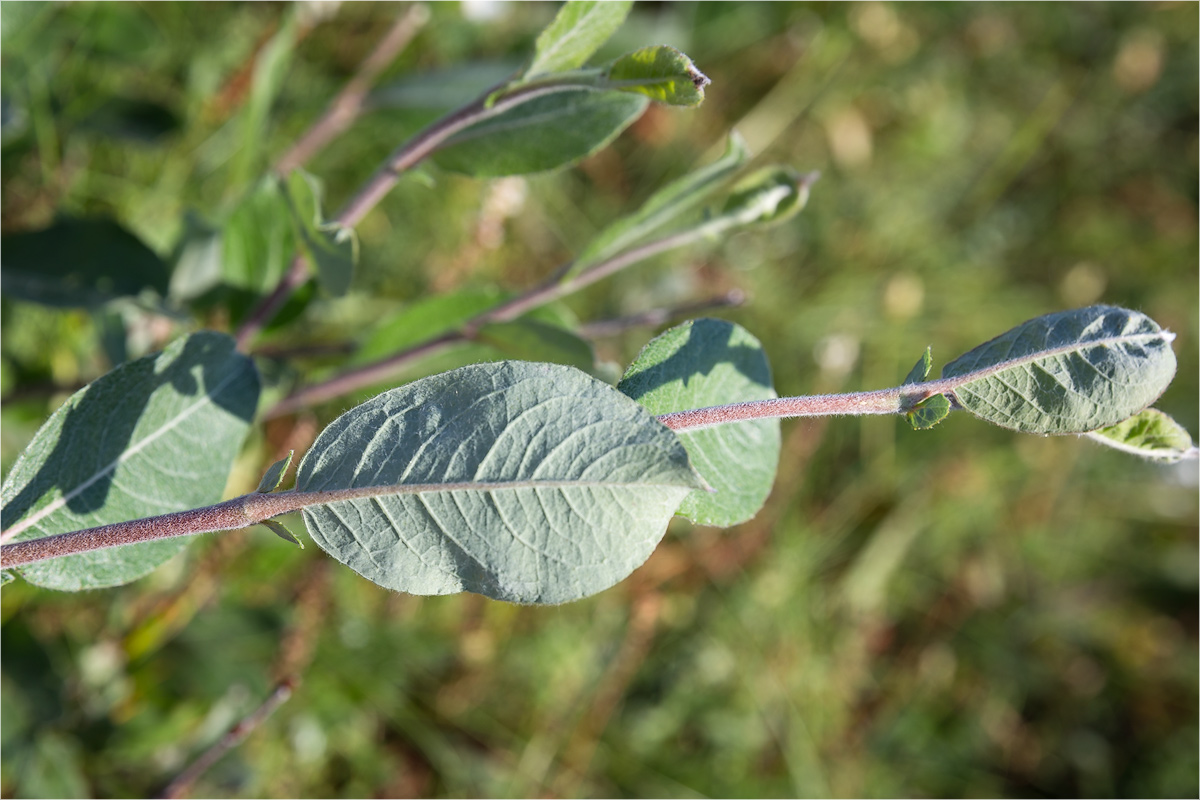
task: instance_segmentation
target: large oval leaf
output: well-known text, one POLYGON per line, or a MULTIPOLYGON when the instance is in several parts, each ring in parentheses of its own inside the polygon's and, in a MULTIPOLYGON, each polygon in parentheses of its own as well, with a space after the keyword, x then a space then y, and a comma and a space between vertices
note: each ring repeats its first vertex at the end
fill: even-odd
MULTIPOLYGON (((240 448, 257 403, 260 383, 251 359, 236 352, 234 340, 224 334, 201 332, 176 341, 161 353, 124 364, 76 393, 50 417, 15 463, 2 488, 2 529, 18 541, 208 505, 220 500, 233 460, 240 448)), ((109 587, 130 582, 152 571, 187 546, 188 538, 170 539, 79 554, 18 569, 28 581, 43 587, 65 590, 109 587)))
POLYGON ((1121 422, 1152 404, 1168 386, 1175 374, 1176 362, 1170 343, 1174 337, 1140 312, 1102 305, 1056 313, 1032 319, 945 365, 942 378, 964 378, 952 391, 956 400, 966 410, 997 425, 1021 431, 1047 434, 1084 433, 1121 422))
MULTIPOLYGON (((661 334, 645 346, 617 387, 656 415, 678 411, 776 397, 767 360, 758 340, 742 327, 724 320, 704 319, 686 322, 661 334)), ((685 431, 678 434, 697 471, 716 491, 691 493, 677 513, 701 525, 729 526, 751 519, 761 508, 774 483, 781 443, 780 420, 771 418, 685 431)))
POLYGON ((650 101, 644 96, 622 92, 580 89, 559 92, 534 99, 470 127, 453 137, 433 155, 433 160, 445 169, 481 177, 489 177, 533 173, 562 167, 586 157, 605 146, 643 113, 650 101))
POLYGON ((312 538, 332 556, 379 585, 416 594, 446 594, 465 590, 520 603, 560 603, 588 596, 618 582, 646 560, 656 546, 681 499, 702 485, 677 437, 638 405, 607 385, 569 367, 519 361, 474 365, 426 378, 382 394, 342 415, 322 432, 299 466, 295 488, 301 492, 388 487, 378 495, 305 507, 303 514, 312 538))

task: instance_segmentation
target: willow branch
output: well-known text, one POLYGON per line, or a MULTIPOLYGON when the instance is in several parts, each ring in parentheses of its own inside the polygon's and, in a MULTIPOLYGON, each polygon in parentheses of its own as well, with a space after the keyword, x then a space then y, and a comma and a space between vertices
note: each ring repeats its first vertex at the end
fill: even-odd
POLYGON ((309 161, 313 156, 350 127, 362 111, 370 88, 383 70, 392 63, 429 19, 429 10, 424 4, 414 4, 403 14, 360 65, 356 73, 330 103, 323 114, 296 143, 276 163, 274 169, 281 174, 285 174, 309 161))

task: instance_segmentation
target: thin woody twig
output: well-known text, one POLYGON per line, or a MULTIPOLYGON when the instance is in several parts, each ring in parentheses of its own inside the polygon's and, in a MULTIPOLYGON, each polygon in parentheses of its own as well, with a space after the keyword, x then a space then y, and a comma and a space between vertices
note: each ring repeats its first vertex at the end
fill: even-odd
POLYGON ((290 676, 280 682, 262 704, 228 731, 224 736, 170 782, 161 795, 164 798, 180 798, 186 796, 196 781, 223 756, 236 746, 267 719, 285 702, 290 698, 298 682, 298 677, 290 676))
POLYGON ((304 164, 351 125, 361 112, 369 90, 382 71, 393 62, 429 19, 429 9, 423 4, 414 4, 402 15, 361 64, 356 73, 331 102, 324 113, 295 144, 275 164, 274 171, 284 174, 304 164))

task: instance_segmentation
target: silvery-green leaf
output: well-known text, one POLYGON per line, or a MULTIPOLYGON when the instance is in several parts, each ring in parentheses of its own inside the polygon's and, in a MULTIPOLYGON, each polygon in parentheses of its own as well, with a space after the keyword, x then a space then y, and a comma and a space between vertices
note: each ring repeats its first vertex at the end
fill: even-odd
MULTIPOLYGON (((234 458, 239 450, 258 402, 259 380, 252 360, 236 351, 233 339, 223 334, 202 331, 172 343, 164 352, 122 365, 73 395, 49 418, 14 465, 3 485, 2 529, 18 541, 208 505, 220 500, 234 458)), ((186 547, 188 538, 174 538, 95 551, 30 565, 17 570, 26 580, 43 587, 65 590, 108 587, 127 583, 145 575, 186 547)))
POLYGON ((671 105, 689 107, 699 105, 704 99, 704 89, 711 81, 697 69, 689 57, 672 47, 661 45, 643 48, 619 58, 607 69, 605 84, 619 90, 642 94, 655 101, 671 105))
POLYGON ((622 25, 632 6, 632 0, 597 1, 593 0, 571 0, 563 4, 554 20, 538 37, 534 59, 525 73, 525 79, 548 73, 564 72, 582 66, 622 25))
POLYGON ((258 493, 267 493, 275 491, 281 483, 294 454, 294 450, 289 450, 288 455, 271 465, 263 476, 256 491, 258 493))
POLYGON ((771 224, 783 221, 795 215, 806 205, 812 183, 817 179, 817 173, 801 174, 790 166, 774 165, 757 170, 740 181, 735 186, 720 215, 736 225, 771 224))
POLYGON ((1149 459, 1173 463, 1185 457, 1196 458, 1196 450, 1189 432, 1171 417, 1156 409, 1147 409, 1124 421, 1086 434, 1091 439, 1107 446, 1149 459))
POLYGON ((464 367, 390 390, 343 414, 322 432, 297 469, 296 491, 364 490, 371 495, 306 507, 302 513, 311 536, 330 555, 381 586, 417 594, 447 594, 466 590, 521 603, 560 603, 588 596, 620 581, 650 556, 682 498, 702 485, 677 437, 636 403, 605 384, 569 367, 521 362, 501 362, 464 367))
POLYGON ((730 134, 725 153, 715 162, 685 175, 654 193, 636 212, 609 225, 592 240, 564 275, 563 279, 574 276, 588 267, 616 254, 656 233, 663 233, 675 222, 707 201, 713 194, 749 157, 745 142, 736 131, 730 134))
POLYGON ((15 578, 14 574, 10 571, 2 571, 0 574, 0 587, 14 580, 15 578))
POLYGON ((649 102, 643 95, 581 88, 576 90, 563 91, 536 98, 470 127, 454 136, 433 155, 433 161, 443 168, 479 177, 492 177, 540 172, 565 166, 592 154, 605 146, 642 114, 649 102))
MULTIPOLYGON (((759 342, 741 326, 722 320, 704 319, 686 322, 667 331, 648 343, 617 386, 656 415, 678 411, 776 397, 767 360, 759 342)), ((695 491, 683 502, 678 513, 700 525, 731 526, 752 518, 762 506, 774 482, 781 442, 779 418, 770 418, 684 431, 678 434, 697 471, 716 492, 695 491)))
POLYGON ((1083 433, 1119 423, 1154 403, 1175 376, 1176 360, 1170 345, 1173 336, 1140 312, 1101 305, 1051 314, 1030 320, 947 364, 942 377, 961 380, 952 391, 958 404, 973 414, 1001 426, 1027 432, 1047 434, 1083 433))
POLYGON ((297 169, 288 176, 284 186, 285 194, 300 243, 314 267, 320 286, 335 297, 343 296, 349 289, 357 259, 357 239, 353 229, 325 220, 321 208, 321 189, 316 178, 307 172, 297 169))

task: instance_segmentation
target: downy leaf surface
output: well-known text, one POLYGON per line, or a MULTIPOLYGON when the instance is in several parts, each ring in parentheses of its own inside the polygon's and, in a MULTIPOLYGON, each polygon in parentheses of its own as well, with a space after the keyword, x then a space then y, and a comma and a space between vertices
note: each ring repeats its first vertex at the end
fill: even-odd
POLYGON ((942 378, 965 378, 952 392, 960 405, 975 415, 1006 428, 1041 434, 1083 433, 1119 423, 1149 406, 1162 394, 1175 374, 1176 360, 1170 345, 1173 336, 1140 312, 1100 305, 1046 315, 1030 320, 945 365, 942 378))
POLYGON ((597 1, 593 0, 571 0, 563 4, 553 21, 538 37, 534 58, 523 77, 527 79, 549 73, 563 72, 582 66, 622 25, 632 6, 632 0, 597 1))
POLYGON ((114 220, 103 218, 85 219, 63 217, 43 230, 5 235, 2 239, 3 260, 0 264, 0 293, 6 296, 52 306, 96 308, 118 297, 135 297, 145 289, 150 289, 165 297, 170 273, 162 260, 148 247, 114 220))
POLYGON ((297 470, 296 491, 368 490, 369 496, 306 507, 302 514, 313 540, 330 555, 381 586, 417 594, 446 594, 465 590, 516 603, 560 603, 584 597, 614 585, 644 561, 658 544, 681 499, 702 485, 677 437, 639 405, 603 383, 569 367, 523 362, 501 362, 468 366, 390 390, 342 415, 321 433, 297 470))
MULTIPOLYGON (((617 387, 656 415, 679 411, 776 397, 767 359, 758 340, 742 327, 723 320, 701 319, 677 325, 649 342, 626 372, 617 387)), ((692 492, 677 513, 701 525, 730 526, 751 519, 761 508, 774 482, 781 443, 780 420, 775 417, 678 432, 678 436, 687 450, 693 465, 715 492, 692 492)))
MULTIPOLYGON (((50 417, 18 459, 3 485, 2 529, 7 532, 15 526, 24 528, 13 537, 13 542, 208 505, 220 500, 232 463, 241 446, 257 404, 260 380, 251 359, 236 352, 233 339, 223 334, 202 331, 172 343, 164 352, 122 365, 73 395, 50 417)), ((26 580, 43 587, 66 591, 124 585, 152 571, 187 546, 188 538, 175 538, 84 553, 17 569, 26 580)))
POLYGON ((478 177, 493 177, 541 172, 566 166, 588 156, 605 146, 642 114, 650 101, 644 95, 582 88, 558 92, 531 100, 472 126, 453 137, 431 157, 442 168, 478 177))

